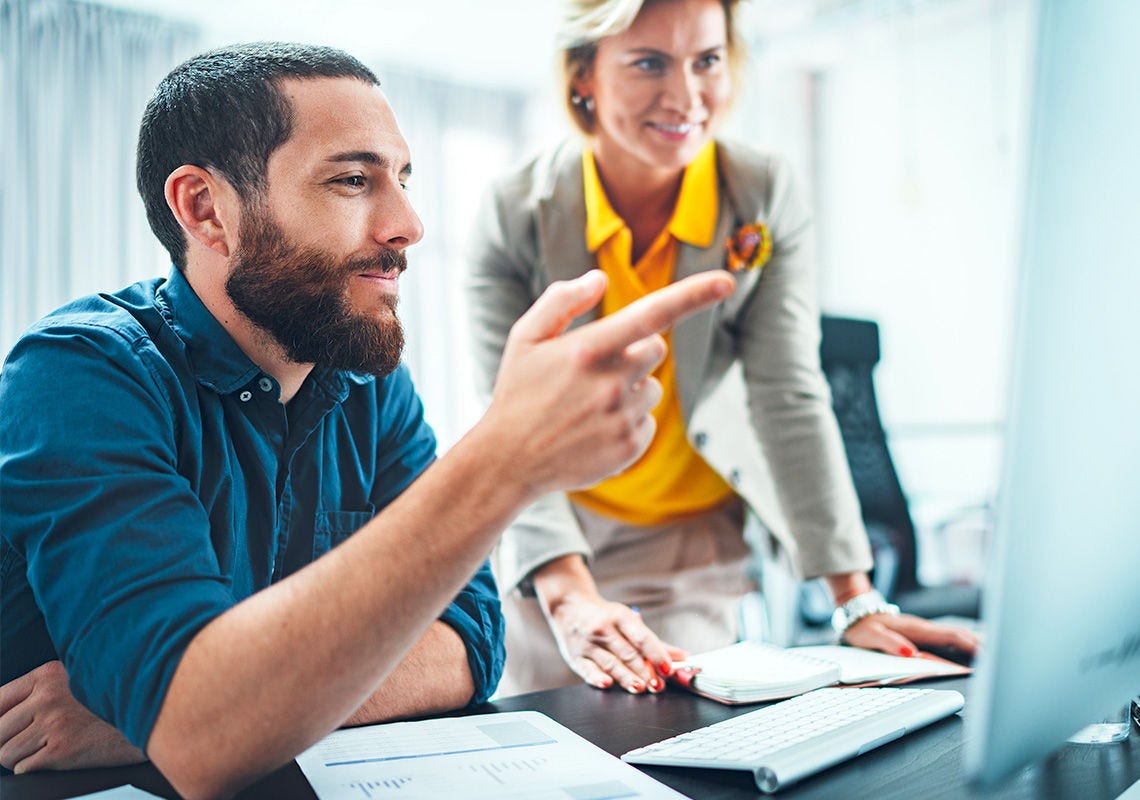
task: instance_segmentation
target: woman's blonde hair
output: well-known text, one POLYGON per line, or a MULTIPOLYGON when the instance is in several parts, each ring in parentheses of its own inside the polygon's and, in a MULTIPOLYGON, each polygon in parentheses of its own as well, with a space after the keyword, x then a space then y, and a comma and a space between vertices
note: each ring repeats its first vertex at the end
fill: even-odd
MULTIPOLYGON (((642 9, 658 0, 565 0, 565 10, 558 34, 558 46, 561 52, 561 69, 560 82, 566 107, 575 126, 588 135, 593 133, 595 121, 592 105, 584 102, 573 89, 573 80, 584 75, 592 68, 596 55, 598 42, 605 37, 622 33, 631 26, 642 9)), ((744 45, 734 23, 734 10, 742 0, 720 0, 724 8, 726 20, 726 44, 729 66, 735 90, 745 59, 744 45)))

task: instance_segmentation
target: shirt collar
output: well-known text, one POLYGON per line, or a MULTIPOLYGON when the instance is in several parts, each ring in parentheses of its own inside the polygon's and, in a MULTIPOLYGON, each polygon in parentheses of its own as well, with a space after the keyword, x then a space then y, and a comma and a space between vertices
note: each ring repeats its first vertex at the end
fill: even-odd
POLYGON ((594 253, 612 236, 624 227, 625 223, 612 208, 599 178, 592 150, 585 148, 582 154, 582 163, 584 183, 584 194, 586 214, 586 240, 588 252, 594 253))
POLYGON ((694 159, 686 168, 673 215, 667 229, 676 239, 697 247, 706 248, 711 244, 715 233, 719 201, 717 179, 715 142, 710 141, 702 148, 694 159))
POLYGON ((159 288, 156 295, 156 305, 173 330, 184 343, 198 381, 221 394, 227 394, 245 385, 262 371, 249 359, 202 302, 182 272, 174 267, 167 279, 159 288))
MULTIPOLYGON (((206 307, 181 271, 173 267, 170 274, 157 291, 156 304, 160 312, 186 347, 196 378, 199 382, 220 394, 228 394, 242 388, 263 374, 262 370, 245 354, 224 328, 206 307)), ((366 382, 372 378, 325 368, 316 367, 307 382, 316 381, 337 401, 343 400, 348 391, 348 380, 358 383, 366 382)))
MULTIPOLYGON (((705 248, 711 244, 715 231, 719 199, 718 195, 715 142, 709 141, 699 152, 692 162, 686 167, 673 215, 667 228, 675 238, 694 246, 705 248)), ((600 181, 592 151, 587 147, 582 154, 582 161, 586 218, 586 234, 587 250, 595 253, 604 242, 625 226, 625 222, 619 217, 610 204, 600 181)))

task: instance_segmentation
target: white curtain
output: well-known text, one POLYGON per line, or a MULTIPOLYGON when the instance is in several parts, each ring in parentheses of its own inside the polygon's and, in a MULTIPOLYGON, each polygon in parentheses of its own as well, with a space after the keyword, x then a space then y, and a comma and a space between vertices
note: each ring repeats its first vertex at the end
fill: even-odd
POLYGON ((169 260, 149 230, 134 181, 135 146, 141 113, 159 79, 194 50, 196 31, 155 17, 66 0, 0 0, 0 321, 0 357, 6 355, 22 331, 36 319, 74 297, 100 291, 112 291, 138 279, 167 272, 169 260))
POLYGON ((409 186, 410 198, 425 227, 424 239, 408 251, 409 268, 401 280, 400 316, 405 328, 407 343, 405 358, 412 371, 429 420, 439 439, 441 452, 455 442, 477 418, 481 409, 474 392, 473 366, 467 342, 467 314, 463 286, 465 245, 478 201, 493 179, 519 158, 529 138, 526 128, 528 94, 520 92, 472 87, 405 72, 395 68, 376 65, 377 74, 411 150, 413 173, 409 186))

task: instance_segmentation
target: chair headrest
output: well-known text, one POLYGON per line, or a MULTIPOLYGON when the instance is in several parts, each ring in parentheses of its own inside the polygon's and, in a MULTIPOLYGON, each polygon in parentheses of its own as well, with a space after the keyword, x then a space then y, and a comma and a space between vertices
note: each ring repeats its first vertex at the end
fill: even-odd
POLYGON ((880 358, 879 331, 877 323, 870 320, 822 315, 821 320, 821 336, 820 354, 822 362, 868 363, 872 365, 876 364, 880 358))

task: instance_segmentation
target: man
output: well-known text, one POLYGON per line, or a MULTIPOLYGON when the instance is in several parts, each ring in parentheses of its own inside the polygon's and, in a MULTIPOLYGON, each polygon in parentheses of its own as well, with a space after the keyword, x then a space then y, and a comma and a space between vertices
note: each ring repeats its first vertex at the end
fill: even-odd
POLYGON ((434 712, 486 699, 502 671, 501 619, 485 557, 508 520, 544 492, 591 483, 632 463, 648 445, 660 388, 648 374, 664 355, 659 330, 732 292, 728 275, 708 275, 676 285, 617 315, 565 332, 571 321, 599 302, 605 281, 596 273, 551 288, 515 326, 487 415, 444 458, 434 461, 434 440, 400 357, 402 334, 394 311, 405 251, 423 232, 403 190, 412 170, 407 148, 374 75, 353 58, 327 48, 262 44, 231 47, 192 58, 162 81, 143 118, 138 148, 138 182, 152 228, 175 262, 170 276, 71 304, 36 324, 13 349, 0 380, 0 528, 3 532, 3 688, 0 693, 0 762, 21 770, 150 758, 185 797, 224 796, 288 760, 339 725, 434 712), (114 728, 90 717, 61 686, 65 677, 75 698, 114 728))

